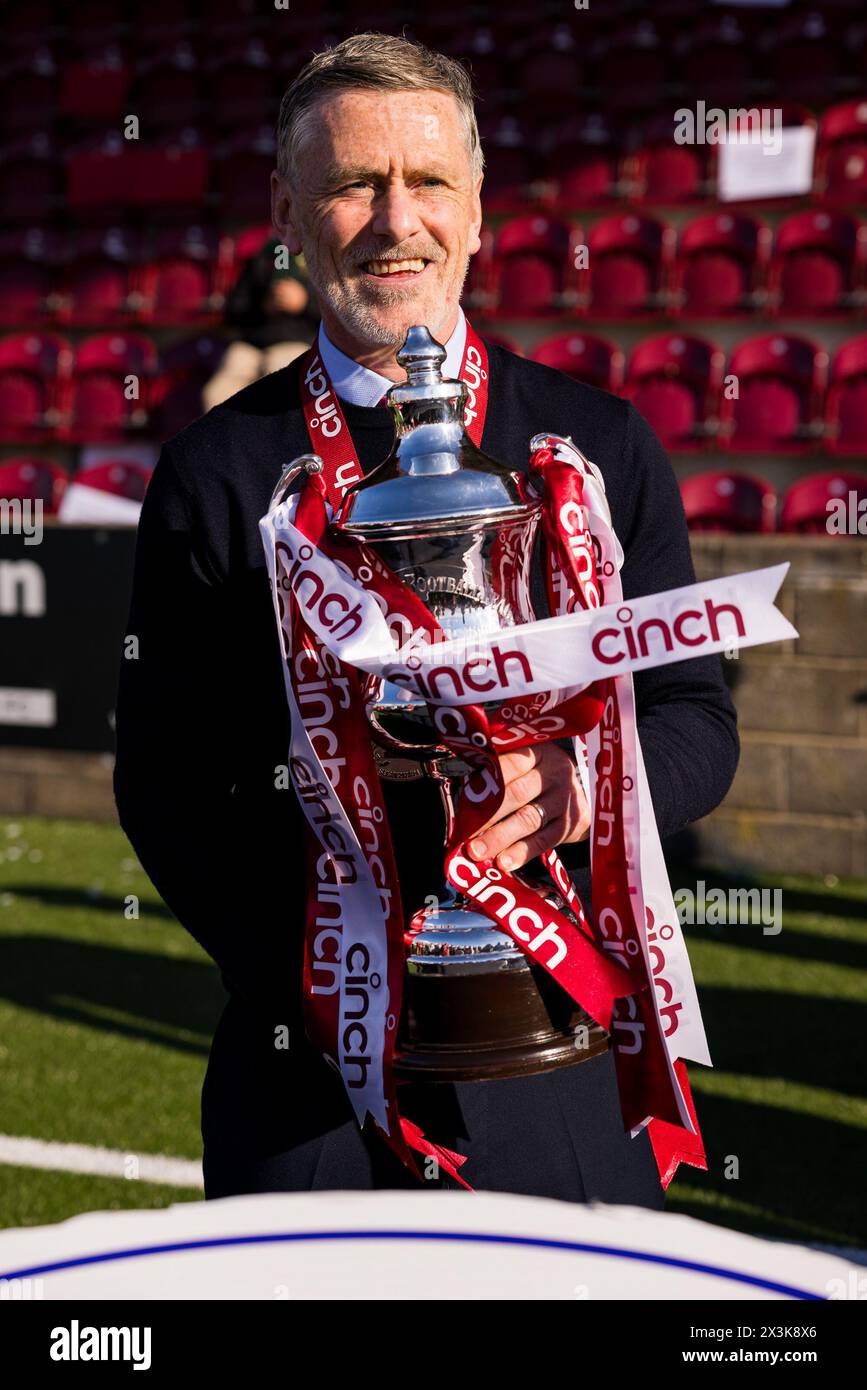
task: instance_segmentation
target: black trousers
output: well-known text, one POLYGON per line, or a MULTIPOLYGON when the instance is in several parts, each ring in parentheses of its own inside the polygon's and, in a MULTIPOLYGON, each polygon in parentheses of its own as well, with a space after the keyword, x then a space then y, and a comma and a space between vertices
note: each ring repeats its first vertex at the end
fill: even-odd
MULTIPOLYGON (((340 1078, 309 1045, 299 1022, 289 1028, 289 1049, 275 1047, 275 1031, 281 1024, 255 1014, 234 995, 228 1002, 215 1033, 202 1092, 205 1194, 208 1199, 251 1193, 347 1189, 364 1190, 394 1188, 420 1190, 419 1181, 405 1170, 369 1122, 362 1132, 353 1118, 340 1078)), ((460 1172, 474 1189, 547 1197, 576 1202, 595 1200, 662 1210, 664 1198, 646 1129, 631 1140, 622 1127, 613 1059, 611 1053, 532 1077, 456 1084, 409 1083, 399 1089, 401 1108, 431 1139, 468 1156, 460 1172)), ((457 1188, 458 1184, 445 1173, 425 1178, 424 1187, 457 1188)))

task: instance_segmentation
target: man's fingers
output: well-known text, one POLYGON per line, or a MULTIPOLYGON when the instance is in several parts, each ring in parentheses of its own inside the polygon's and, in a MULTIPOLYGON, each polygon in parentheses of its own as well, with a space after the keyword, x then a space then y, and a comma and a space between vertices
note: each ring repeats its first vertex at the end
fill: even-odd
POLYGON ((538 765, 543 757, 544 744, 540 744, 502 755, 499 760, 503 778, 507 788, 515 780, 525 775, 538 765))
POLYGON ((521 806, 538 798, 544 789, 544 782, 541 770, 536 766, 523 773, 507 785, 502 803, 492 817, 476 833, 476 838, 485 837, 488 827, 503 820, 518 810, 521 806))
MULTIPOLYGON (((541 832, 548 831, 551 826, 562 829, 563 818, 556 814, 550 803, 541 799, 520 805, 514 812, 486 828, 481 836, 474 837, 469 844, 469 849, 474 856, 481 859, 495 858, 518 842, 531 839, 541 832), (542 807, 545 811, 544 823, 537 808, 542 807)), ((546 847, 559 842, 555 839, 550 839, 546 847)))
MULTIPOLYGON (((577 782, 574 764, 561 748, 551 745, 538 746, 501 756, 500 764, 505 784, 503 800, 491 818, 473 834, 466 848, 475 861, 496 858, 513 845, 521 844, 522 863, 540 853, 539 844, 544 850, 568 839, 581 838, 584 798, 577 782), (547 822, 540 828, 538 806, 544 806, 547 822)), ((506 864, 504 860, 498 860, 503 868, 515 867, 506 864)))
POLYGON ((495 856, 498 866, 504 870, 513 872, 523 867, 534 858, 562 842, 566 826, 566 816, 560 815, 546 816, 545 822, 540 825, 538 815, 530 808, 537 824, 534 829, 513 840, 503 851, 495 856))
MULTIPOLYGON (((471 856, 479 860, 494 856, 506 847, 503 827, 508 827, 514 815, 520 814, 522 807, 546 797, 552 797, 551 814, 561 814, 574 780, 574 768, 568 756, 555 746, 541 744, 501 756, 500 765, 505 785, 503 801, 487 822, 476 831, 468 846, 471 856)), ((526 820, 515 823, 520 827, 527 826, 526 820)), ((512 833, 512 839, 519 838, 519 833, 512 833)))

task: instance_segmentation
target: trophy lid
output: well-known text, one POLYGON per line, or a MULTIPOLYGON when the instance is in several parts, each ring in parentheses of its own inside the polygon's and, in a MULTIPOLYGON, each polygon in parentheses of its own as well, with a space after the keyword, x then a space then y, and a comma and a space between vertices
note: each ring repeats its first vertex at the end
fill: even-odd
POLYGON ((396 359, 406 372, 407 380, 392 387, 386 397, 396 421, 396 442, 388 458, 346 493, 337 522, 341 531, 362 536, 406 535, 421 523, 426 532, 462 529, 523 520, 537 512, 540 504, 524 494, 520 474, 484 454, 472 441, 462 424, 468 389, 462 381, 442 378, 442 365, 447 353, 423 324, 410 328, 396 359))

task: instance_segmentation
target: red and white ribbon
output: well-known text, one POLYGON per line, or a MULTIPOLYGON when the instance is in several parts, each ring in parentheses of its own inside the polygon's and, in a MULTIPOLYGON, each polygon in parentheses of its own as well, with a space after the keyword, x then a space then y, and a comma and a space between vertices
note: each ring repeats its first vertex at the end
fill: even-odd
POLYGON ((459 706, 514 699, 572 688, 582 690, 597 681, 708 654, 720 653, 792 637, 794 630, 773 602, 787 571, 788 563, 668 590, 623 602, 622 598, 598 608, 584 609, 493 632, 430 642, 427 633, 414 631, 412 640, 399 645, 393 631, 402 632, 399 620, 392 623, 370 592, 355 586, 322 551, 303 559, 304 540, 284 516, 282 530, 298 577, 297 596, 306 622, 341 660, 440 705, 459 706))
MULTIPOLYGON (((549 604, 555 616, 463 642, 447 641, 431 611, 368 547, 331 530, 344 492, 362 473, 343 415, 318 353, 313 349, 299 364, 305 416, 324 469, 299 494, 273 507, 260 524, 280 629, 292 730, 289 771, 308 823, 308 899, 305 935, 305 1019, 310 1036, 341 1074, 359 1123, 369 1114, 394 1151, 413 1169, 412 1152, 431 1155, 460 1181, 461 1157, 431 1142, 399 1110, 393 1063, 405 954, 397 873, 366 722, 360 672, 396 683, 424 698, 440 740, 471 766, 450 832, 445 864, 448 880, 502 928, 612 1035, 624 1123, 634 1134, 647 1123, 665 1186, 681 1160, 706 1166, 682 1058, 709 1062, 692 976, 665 869, 638 738, 631 672, 687 657, 796 635, 772 603, 787 566, 623 601, 619 575, 623 555, 612 529, 601 477, 569 440, 543 435, 533 440, 529 474, 541 483, 549 604), (555 850, 542 859, 575 913, 577 924, 514 876, 465 855, 464 845, 497 812, 505 791, 497 753, 571 734, 592 812, 593 915, 588 917, 555 850)), ((470 389, 464 423, 479 444, 487 401, 487 362, 483 345, 469 325, 462 374, 470 389)), ((516 580, 514 558, 505 543, 494 581, 506 591, 516 580)))

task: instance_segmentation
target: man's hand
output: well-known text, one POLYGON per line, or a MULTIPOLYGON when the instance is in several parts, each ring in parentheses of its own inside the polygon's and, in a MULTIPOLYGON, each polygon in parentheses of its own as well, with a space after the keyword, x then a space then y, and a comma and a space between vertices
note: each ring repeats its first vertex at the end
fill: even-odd
POLYGON ((588 836, 590 825, 590 813, 577 770, 569 755, 555 743, 550 742, 501 756, 499 760, 506 786, 504 799, 493 820, 488 822, 467 845, 472 859, 494 858, 501 870, 512 871, 523 866, 533 858, 560 844, 580 841, 588 836))

